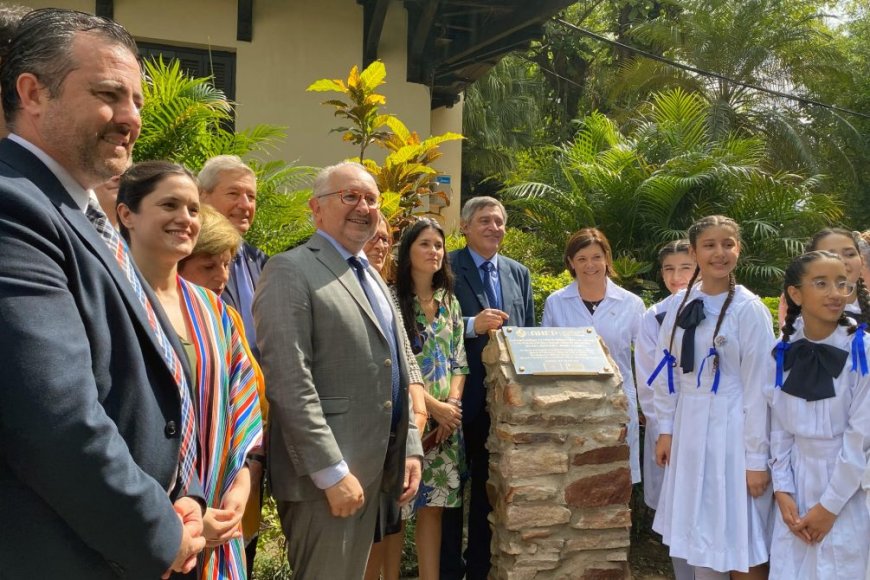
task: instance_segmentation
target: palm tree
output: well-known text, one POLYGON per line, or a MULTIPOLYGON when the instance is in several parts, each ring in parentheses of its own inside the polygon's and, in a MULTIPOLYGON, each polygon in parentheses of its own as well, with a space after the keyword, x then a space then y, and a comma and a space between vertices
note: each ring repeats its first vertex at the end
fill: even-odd
POLYGON ((505 190, 502 198, 519 211, 521 224, 538 232, 555 247, 561 247, 569 233, 592 224, 604 231, 612 243, 615 256, 626 258, 616 266, 628 280, 649 272, 662 243, 683 237, 690 223, 707 214, 726 214, 743 225, 745 253, 738 277, 770 292, 788 257, 798 252, 803 239, 817 229, 835 222, 842 214, 838 201, 818 192, 819 179, 766 170, 767 150, 763 138, 732 135, 713 136, 709 117, 713 114, 711 103, 699 94, 676 89, 654 94, 622 132, 613 121, 596 111, 584 118, 573 140, 563 145, 544 149, 519 181, 505 190))

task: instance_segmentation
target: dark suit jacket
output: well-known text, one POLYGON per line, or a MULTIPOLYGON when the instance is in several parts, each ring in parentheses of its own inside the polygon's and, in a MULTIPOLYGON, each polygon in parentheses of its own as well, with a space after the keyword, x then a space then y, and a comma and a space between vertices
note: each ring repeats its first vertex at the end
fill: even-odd
POLYGON ((10 140, 2 140, 0 150, 0 414, 0 578, 100 579, 117 577, 155 579, 169 567, 181 542, 181 526, 167 493, 177 470, 181 409, 177 387, 158 350, 141 304, 103 240, 57 179, 34 155, 10 140))
MULTIPOLYGON (((304 501, 324 498, 324 493, 315 486, 309 475, 344 460, 364 488, 382 477, 382 491, 398 498, 402 488, 406 455, 423 455, 420 440, 415 424, 409 421, 407 339, 400 317, 396 312, 399 361, 392 361, 389 344, 354 273, 329 240, 315 234, 305 245, 272 257, 264 270, 253 305, 270 413, 270 465, 273 494, 279 501, 304 501), (400 363, 399 421, 394 438, 390 437, 392 411, 391 366, 400 363)), ((391 304, 389 291, 373 269, 368 270, 391 304)))
MULTIPOLYGON (((243 242, 236 259, 244 259, 250 272, 254 290, 258 285, 259 279, 262 271, 268 259, 267 255, 257 248, 246 242, 243 242)), ((240 312, 239 302, 238 280, 233 276, 232 270, 226 286, 221 294, 221 299, 227 304, 240 312)))
MULTIPOLYGON (((535 327, 535 317, 529 270, 517 262, 500 254, 498 258, 499 278, 502 293, 503 309, 510 316, 505 326, 535 327)), ((490 307, 484 289, 479 270, 476 266, 467 247, 449 253, 449 258, 455 277, 454 293, 460 303, 464 320, 477 315, 482 310, 490 307)), ((485 412, 486 394, 484 383, 485 371, 481 358, 482 351, 489 339, 487 335, 481 335, 474 338, 465 338, 465 344, 469 367, 469 374, 466 379, 463 395, 463 421, 471 423, 480 413, 485 412)))

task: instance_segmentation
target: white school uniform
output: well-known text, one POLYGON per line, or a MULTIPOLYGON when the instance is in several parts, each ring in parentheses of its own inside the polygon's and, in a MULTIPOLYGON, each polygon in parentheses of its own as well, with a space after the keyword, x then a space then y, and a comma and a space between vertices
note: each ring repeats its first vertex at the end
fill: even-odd
MULTIPOLYGON (((867 467, 867 454, 870 449, 870 375, 862 376, 860 371, 851 371, 852 359, 850 354, 840 375, 833 380, 836 397, 810 402, 774 387, 776 367, 773 357, 769 360, 765 394, 771 406, 771 467, 774 490, 793 494, 801 518, 817 503, 838 516, 833 526, 820 544, 808 545, 790 531, 777 509, 771 546, 770 579, 794 580, 863 579, 867 571, 870 542, 870 521, 861 487, 861 479, 867 467)), ((838 327, 832 335, 816 343, 828 344, 850 353, 852 338, 845 327, 838 327)), ((806 337, 799 330, 790 339, 790 343, 806 337)), ((865 335, 866 344, 870 346, 870 336, 865 335)), ((870 352, 865 347, 865 353, 870 360, 870 352)), ((768 352, 776 346, 771 342, 768 352)), ((784 379, 791 373, 785 370, 784 379)))
MULTIPOLYGON (((870 517, 870 452, 865 455, 868 464, 865 470, 862 485, 864 490, 866 507, 868 513, 868 517, 870 517)), ((868 562, 865 580, 870 580, 870 546, 868 546, 868 562)))
POLYGON ((637 340, 635 344, 634 355, 638 401, 645 420, 645 433, 642 460, 643 492, 646 505, 652 509, 657 509, 664 473, 664 469, 656 465, 655 448, 659 432, 654 406, 654 391, 652 385, 647 385, 647 381, 654 371, 662 356, 662 351, 657 350, 658 338, 661 326, 660 318, 667 313, 668 308, 677 308, 679 304, 673 304, 673 295, 648 308, 642 317, 637 340))
MULTIPOLYGON (((773 335, 771 314, 758 297, 742 286, 737 286, 731 303, 722 322, 717 343, 721 374, 717 393, 712 392, 714 373, 712 357, 702 364, 712 344, 713 332, 727 293, 710 296, 695 288, 688 299, 703 298, 705 318, 695 329, 694 372, 684 374, 678 363, 673 369, 675 393, 669 394, 666 368, 655 379, 654 402, 660 433, 673 435, 669 464, 665 469, 661 495, 653 526, 670 548, 670 556, 687 560, 689 564, 722 572, 747 570, 768 560, 769 533, 768 527, 772 509, 772 492, 770 487, 757 499, 749 495, 746 483, 746 470, 766 470, 769 456, 769 411, 761 388, 773 335)), ((668 348, 678 309, 670 308, 659 333, 658 351, 668 348)), ((678 326, 671 351, 680 362, 683 329, 678 326)), ((682 303, 685 290, 674 296, 675 304, 682 303)))
POLYGON ((631 364, 632 360, 631 348, 637 336, 644 309, 643 301, 639 297, 620 287, 608 279, 606 283, 605 297, 592 314, 580 298, 577 282, 574 282, 550 295, 545 302, 542 324, 545 327, 585 327, 592 326, 603 340, 619 369, 623 382, 623 390, 628 400, 629 423, 627 433, 627 442, 629 446, 632 483, 640 483, 641 475, 639 455, 639 432, 636 388, 631 364))

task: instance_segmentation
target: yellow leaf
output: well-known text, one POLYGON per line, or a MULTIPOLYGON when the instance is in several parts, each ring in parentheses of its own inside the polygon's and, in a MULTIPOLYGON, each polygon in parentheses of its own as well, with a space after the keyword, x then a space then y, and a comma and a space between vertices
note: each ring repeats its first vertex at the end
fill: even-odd
POLYGON ((344 84, 341 80, 319 79, 310 85, 305 91, 324 92, 334 91, 341 92, 346 92, 346 88, 344 84))
POLYGON ((386 99, 384 95, 374 93, 366 96, 364 103, 368 105, 383 105, 386 103, 386 99))
POLYGON ((360 78, 359 76, 358 69, 356 65, 354 65, 351 70, 348 77, 347 83, 348 87, 354 89, 358 87, 360 78))
POLYGON ((373 90, 384 82, 386 75, 386 69, 384 64, 381 60, 376 60, 369 65, 362 73, 359 78, 360 81, 363 87, 366 91, 371 91, 373 90))

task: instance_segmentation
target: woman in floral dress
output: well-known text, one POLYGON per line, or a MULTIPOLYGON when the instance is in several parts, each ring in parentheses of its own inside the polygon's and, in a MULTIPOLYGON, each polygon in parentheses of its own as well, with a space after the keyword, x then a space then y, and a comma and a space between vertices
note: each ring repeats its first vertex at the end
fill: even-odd
POLYGON ((398 257, 396 292, 406 329, 426 386, 426 409, 430 419, 424 438, 423 476, 415 506, 417 510, 416 540, 420 580, 439 579, 439 560, 441 536, 441 520, 443 509, 461 507, 460 477, 464 469, 463 447, 461 429, 461 400, 465 377, 468 372, 463 340, 464 329, 459 302, 452 293, 453 278, 445 253, 445 237, 442 227, 434 220, 423 218, 407 229, 402 237, 398 257))

